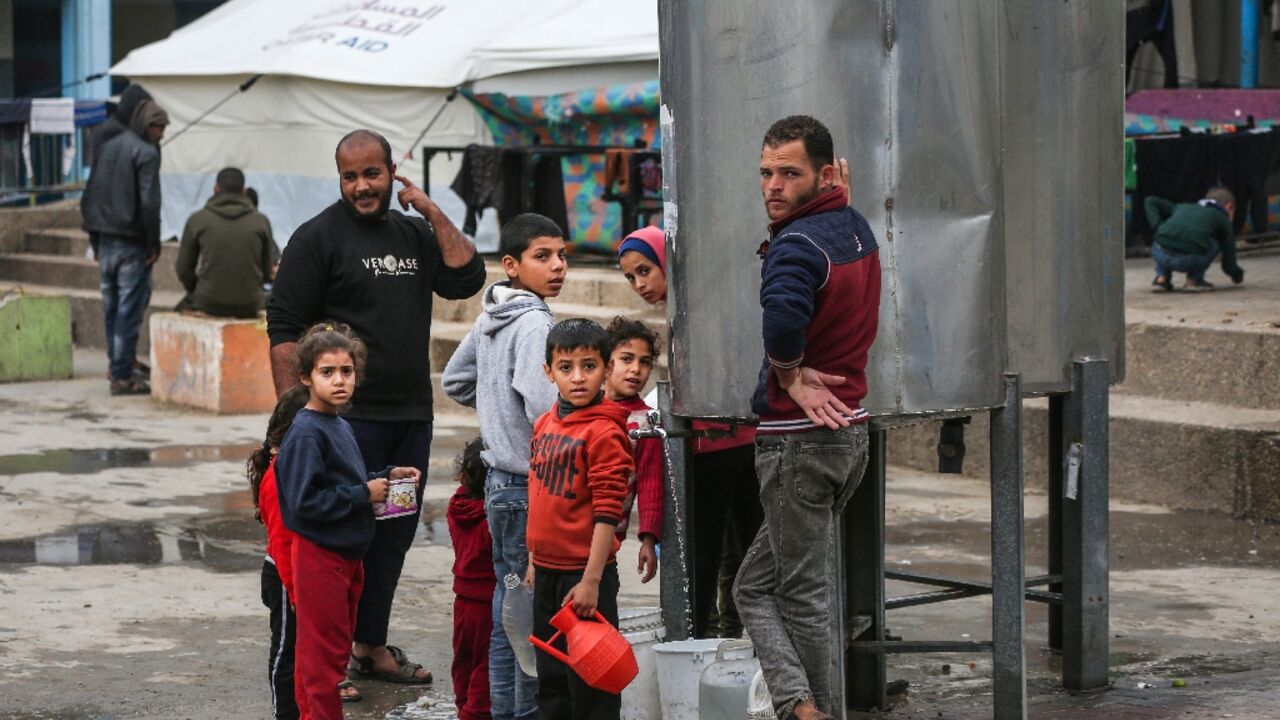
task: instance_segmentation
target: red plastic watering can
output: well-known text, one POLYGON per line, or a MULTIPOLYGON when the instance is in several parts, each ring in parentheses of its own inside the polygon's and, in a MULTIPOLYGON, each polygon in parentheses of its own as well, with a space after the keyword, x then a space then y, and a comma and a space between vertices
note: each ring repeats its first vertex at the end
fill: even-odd
POLYGON ((618 695, 638 675, 638 666, 631 646, 616 628, 597 611, 595 621, 580 619, 570 605, 566 605, 550 619, 550 624, 558 630, 547 642, 530 635, 529 640, 534 646, 573 669, 589 687, 618 695), (561 635, 565 635, 568 651, 568 656, 550 645, 561 635))

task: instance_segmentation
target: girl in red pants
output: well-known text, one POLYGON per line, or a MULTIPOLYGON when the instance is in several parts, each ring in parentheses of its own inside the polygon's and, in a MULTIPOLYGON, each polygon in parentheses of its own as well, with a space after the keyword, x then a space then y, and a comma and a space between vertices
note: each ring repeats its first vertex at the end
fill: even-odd
POLYGON ((297 358, 301 383, 309 389, 309 401, 298 413, 281 446, 276 463, 276 478, 280 509, 286 527, 297 535, 291 552, 297 623, 295 650, 295 694, 302 714, 315 720, 342 720, 342 701, 334 690, 345 676, 363 578, 362 559, 375 531, 371 503, 386 501, 389 479, 421 478, 417 468, 395 467, 368 474, 350 426, 336 413, 350 402, 366 356, 365 347, 344 324, 322 323, 311 328, 297 346, 297 358))
POLYGON ((479 456, 483 446, 481 439, 477 437, 465 447, 458 461, 459 488, 449 502, 446 515, 450 535, 455 554, 455 562, 453 566, 455 599, 453 621, 453 646, 452 677, 459 720, 489 720, 491 716, 488 673, 489 642, 492 631, 492 605, 495 583, 491 537, 485 512, 484 485, 487 470, 479 456))

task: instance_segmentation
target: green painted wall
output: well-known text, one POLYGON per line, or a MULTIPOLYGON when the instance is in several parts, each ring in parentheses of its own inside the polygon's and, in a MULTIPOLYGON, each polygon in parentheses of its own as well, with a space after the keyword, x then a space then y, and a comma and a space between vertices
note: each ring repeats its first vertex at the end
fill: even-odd
POLYGON ((63 379, 72 377, 72 329, 70 300, 66 297, 43 297, 11 295, 0 299, 0 382, 63 379))

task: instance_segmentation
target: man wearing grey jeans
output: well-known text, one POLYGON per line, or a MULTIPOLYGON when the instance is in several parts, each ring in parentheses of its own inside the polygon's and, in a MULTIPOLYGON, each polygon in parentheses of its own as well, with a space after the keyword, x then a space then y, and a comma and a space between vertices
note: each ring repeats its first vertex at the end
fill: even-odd
POLYGON ((856 489, 867 463, 867 412, 859 406, 866 393, 865 364, 877 330, 880 289, 880 269, 876 241, 865 219, 848 204, 846 162, 836 163, 831 135, 821 123, 809 116, 791 116, 774 123, 764 136, 759 179, 768 217, 770 239, 759 251, 763 261, 761 294, 765 358, 752 404, 760 419, 755 456, 765 522, 743 560, 734 593, 743 624, 752 639, 779 718, 809 720, 831 718, 831 634, 836 624, 831 612, 827 571, 833 520, 856 489))

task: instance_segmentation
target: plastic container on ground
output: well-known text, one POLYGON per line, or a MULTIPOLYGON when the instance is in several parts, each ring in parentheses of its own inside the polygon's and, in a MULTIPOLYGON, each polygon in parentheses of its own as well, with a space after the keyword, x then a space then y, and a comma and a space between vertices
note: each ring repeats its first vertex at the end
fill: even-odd
POLYGON ((657 664, 657 670, 663 720, 699 720, 699 682, 703 669, 715 661, 717 648, 724 640, 717 638, 670 642, 658 644, 654 648, 657 664))
POLYGON ((637 677, 622 693, 620 719, 625 720, 662 720, 654 646, 664 640, 666 634, 659 607, 619 608, 619 629, 633 648, 639 670, 637 677))
POLYGON ((772 720, 776 717, 771 696, 761 670, 757 670, 749 687, 747 716, 748 720, 772 720))
POLYGON ((503 580, 505 589, 501 612, 503 627, 520 668, 527 676, 536 677, 536 651, 527 638, 533 633, 533 591, 526 587, 519 576, 513 573, 505 576, 503 580))
POLYGON ((715 661, 702 670, 699 683, 699 717, 703 720, 742 720, 747 717, 751 684, 760 667, 750 640, 724 640, 717 649, 715 661))

